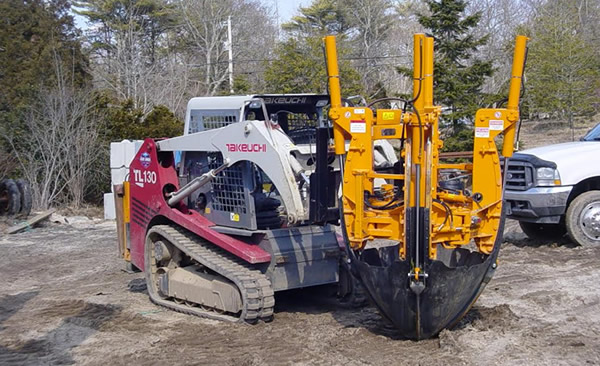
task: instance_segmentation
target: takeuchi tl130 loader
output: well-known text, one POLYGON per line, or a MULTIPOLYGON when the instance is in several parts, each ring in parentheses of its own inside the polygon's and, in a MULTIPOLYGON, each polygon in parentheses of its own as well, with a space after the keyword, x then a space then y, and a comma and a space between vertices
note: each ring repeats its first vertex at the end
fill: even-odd
POLYGON ((184 136, 160 140, 146 139, 131 164, 128 180, 116 188, 120 254, 130 266, 144 271, 150 298, 154 303, 185 313, 216 319, 253 323, 273 319, 274 291, 338 283, 338 295, 347 299, 356 295, 359 284, 385 317, 408 339, 425 339, 456 323, 471 307, 496 270, 504 223, 502 169, 513 152, 527 37, 517 36, 507 108, 480 109, 475 116, 475 131, 472 161, 464 163, 440 162, 441 141, 437 126, 442 107, 433 105, 433 38, 418 33, 414 38, 414 82, 413 99, 385 98, 401 108, 375 109, 381 99, 360 107, 342 99, 334 36, 324 38, 330 95, 265 95, 194 98, 188 104, 184 136), (493 139, 503 132, 502 160, 493 139), (336 234, 334 227, 339 226, 342 235, 336 234), (389 141, 396 140, 396 149, 389 141))

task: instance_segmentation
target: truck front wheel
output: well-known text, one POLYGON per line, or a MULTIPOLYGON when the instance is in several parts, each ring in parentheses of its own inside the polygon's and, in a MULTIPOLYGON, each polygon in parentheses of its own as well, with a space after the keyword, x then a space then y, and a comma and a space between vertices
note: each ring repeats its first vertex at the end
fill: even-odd
POLYGON ((519 221, 519 224, 524 233, 531 239, 546 240, 552 240, 561 238, 566 232, 565 226, 561 223, 557 224, 537 223, 519 221))
POLYGON ((594 190, 583 193, 575 198, 568 207, 566 215, 566 225, 570 238, 581 246, 588 247, 600 245, 600 190, 594 190))

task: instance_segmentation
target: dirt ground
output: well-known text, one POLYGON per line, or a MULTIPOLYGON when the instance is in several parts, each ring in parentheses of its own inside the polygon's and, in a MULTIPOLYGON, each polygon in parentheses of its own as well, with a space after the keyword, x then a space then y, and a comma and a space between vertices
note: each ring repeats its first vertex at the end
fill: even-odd
MULTIPOLYGON (((331 298, 324 297, 322 291, 296 291, 277 294, 275 321, 251 326, 224 323, 183 315, 153 305, 148 298, 142 274, 130 274, 122 271, 123 263, 116 255, 116 232, 114 222, 70 217, 68 223, 50 224, 19 234, 0 237, 0 365, 81 364, 91 365, 184 364, 217 365, 476 365, 484 364, 521 365, 571 365, 600 364, 600 248, 580 248, 563 238, 547 243, 536 242, 526 238, 514 221, 508 221, 497 273, 473 308, 455 329, 443 331, 437 338, 419 342, 401 340, 387 325, 372 306, 355 309, 342 308, 331 298)), ((574 134, 566 126, 546 121, 524 123, 521 138, 527 148, 579 138, 599 119, 577 122, 574 134)))
POLYGON ((116 257, 116 237, 114 221, 82 221, 69 224, 50 224, 19 234, 0 237, 0 336, 0 365, 75 364, 101 365, 142 364, 275 365, 377 365, 534 364, 547 365, 574 364, 600 364, 600 248, 584 249, 562 239, 555 243, 538 243, 525 238, 514 221, 508 225, 496 275, 468 315, 455 329, 443 331, 437 338, 419 342, 401 340, 387 326, 372 306, 355 309, 342 308, 318 291, 299 291, 277 294, 275 321, 254 326, 223 323, 180 314, 155 306, 149 301, 141 274, 130 274, 121 270, 123 263, 116 257))

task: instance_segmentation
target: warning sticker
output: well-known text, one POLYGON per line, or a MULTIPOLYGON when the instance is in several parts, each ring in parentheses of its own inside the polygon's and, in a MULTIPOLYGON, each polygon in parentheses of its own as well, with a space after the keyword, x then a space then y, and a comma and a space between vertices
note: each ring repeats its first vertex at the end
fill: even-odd
POLYGON ((240 221, 240 217, 238 213, 230 213, 230 220, 235 222, 239 222, 240 221))
POLYGON ((383 120, 393 120, 395 115, 395 113, 393 112, 383 112, 382 117, 383 120))
POLYGON ((350 132, 353 133, 366 133, 366 122, 364 121, 351 121, 350 126, 350 132))
POLYGON ((475 130, 475 137, 478 138, 489 138, 489 132, 490 128, 486 127, 476 127, 475 130))
POLYGON ((502 131, 504 128, 504 121, 502 120, 489 120, 489 130, 493 130, 502 131))

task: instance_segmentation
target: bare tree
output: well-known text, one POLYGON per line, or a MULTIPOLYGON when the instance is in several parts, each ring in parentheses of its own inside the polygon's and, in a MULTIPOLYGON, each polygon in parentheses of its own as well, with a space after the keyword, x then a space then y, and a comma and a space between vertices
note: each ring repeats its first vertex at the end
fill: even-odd
POLYGON ((237 1, 232 13, 233 50, 234 64, 234 77, 242 78, 248 81, 250 88, 249 92, 262 92, 265 86, 264 73, 266 66, 265 60, 272 59, 274 54, 276 44, 278 40, 278 33, 276 23, 275 14, 268 8, 260 2, 256 0, 245 0, 243 1, 237 1))
POLYGON ((532 37, 529 54, 531 79, 529 83, 532 102, 531 110, 535 112, 550 113, 567 120, 572 128, 574 116, 584 114, 594 114, 597 110, 598 97, 597 92, 600 86, 600 73, 598 69, 598 51, 589 43, 594 41, 586 32, 587 24, 580 23, 583 15, 581 4, 586 1, 549 0, 540 10, 532 26, 532 37))
POLYGON ((388 60, 389 54, 388 40, 393 30, 394 19, 393 14, 393 2, 389 0, 349 0, 343 6, 350 23, 355 27, 354 46, 356 47, 357 69, 361 76, 362 82, 369 94, 367 98, 371 98, 379 94, 385 87, 384 82, 386 78, 386 73, 394 73, 394 66, 388 62, 381 62, 388 60))
POLYGON ((93 25, 86 31, 91 47, 92 72, 97 87, 111 90, 118 99, 123 100, 129 99, 133 101, 135 108, 139 109, 145 114, 149 113, 164 89, 165 74, 165 67, 168 63, 163 62, 162 47, 167 30, 175 26, 172 16, 171 7, 166 0, 133 0, 122 2, 108 3, 102 0, 83 0, 78 3, 79 13, 87 17, 93 25), (157 81, 157 75, 164 76, 157 81))
POLYGON ((207 0, 203 1, 191 0, 181 0, 179 4, 180 15, 185 28, 185 33, 189 40, 190 51, 197 53, 199 57, 198 67, 202 69, 202 83, 204 95, 213 95, 218 91, 222 84, 227 78, 226 50, 225 43, 227 39, 227 30, 224 23, 231 12, 232 5, 230 1, 219 2, 207 0))
POLYGON ((527 14, 533 15, 535 8, 532 7, 534 1, 527 3, 522 0, 473 0, 468 3, 467 11, 470 13, 479 13, 481 16, 479 23, 474 31, 478 37, 483 35, 488 36, 487 43, 479 48, 478 55, 479 58, 492 61, 495 71, 493 75, 487 79, 482 90, 484 93, 495 94, 501 92, 501 88, 505 86, 509 78, 512 61, 512 47, 515 35, 519 25, 523 24, 528 18, 527 14))
POLYGON ((64 73, 57 58, 55 65, 57 84, 52 90, 40 89, 36 102, 30 107, 24 121, 25 133, 19 136, 9 133, 4 136, 11 145, 23 175, 30 181, 35 207, 43 209, 55 204, 69 204, 77 208, 83 203, 87 185, 97 172, 92 169, 94 162, 103 156, 99 136, 101 128, 101 117, 95 113, 94 98, 89 90, 77 90, 67 83, 68 78, 64 73))
MULTIPOLYGON (((192 66, 197 70, 201 78, 196 81, 202 95, 213 95, 219 92, 228 78, 227 41, 227 29, 226 22, 229 16, 232 20, 233 46, 234 65, 237 69, 236 74, 244 73, 248 75, 261 74, 263 70, 261 66, 264 60, 271 54, 276 38, 276 32, 273 19, 269 9, 256 0, 225 0, 221 1, 207 0, 179 0, 178 5, 178 17, 182 20, 183 28, 182 34, 185 44, 184 54, 189 55, 195 55, 195 62, 192 66)), ((253 78, 254 83, 260 82, 260 78, 253 78)))
POLYGON ((396 71, 396 67, 412 68, 413 38, 413 34, 424 32, 423 28, 419 23, 417 15, 427 13, 427 7, 422 1, 416 0, 404 0, 396 2, 394 13, 395 22, 393 22, 391 31, 389 37, 386 42, 387 55, 394 56, 384 60, 387 66, 384 82, 388 89, 398 94, 406 94, 411 93, 413 86, 412 78, 405 77, 396 71), (392 65, 391 69, 389 65, 392 65))

